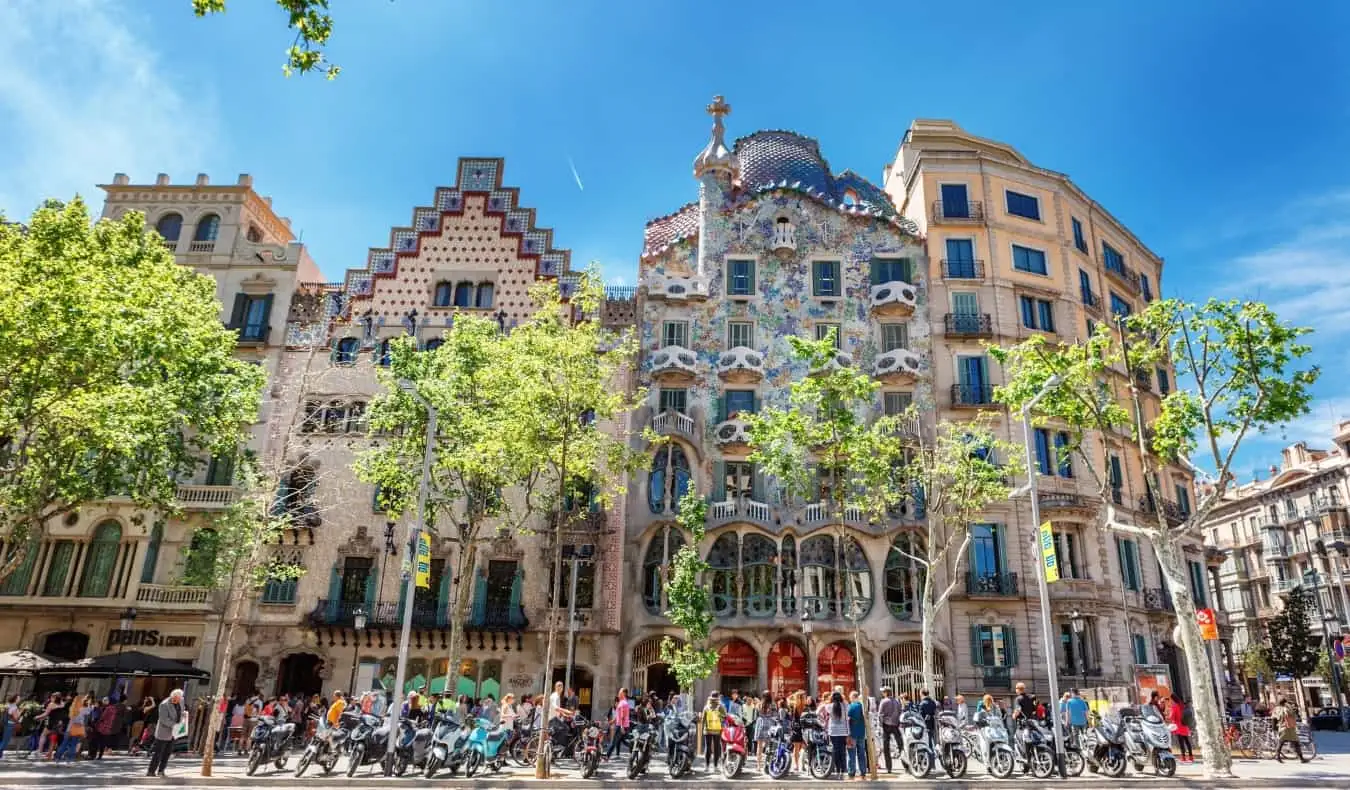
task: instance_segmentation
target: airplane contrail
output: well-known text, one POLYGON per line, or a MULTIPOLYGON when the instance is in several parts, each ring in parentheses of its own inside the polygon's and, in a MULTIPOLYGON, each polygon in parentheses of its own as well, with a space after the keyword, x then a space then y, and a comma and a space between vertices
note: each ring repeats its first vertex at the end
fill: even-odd
POLYGON ((578 172, 573 160, 569 155, 568 158, 568 163, 575 181, 580 191, 584 191, 584 186, 578 172))

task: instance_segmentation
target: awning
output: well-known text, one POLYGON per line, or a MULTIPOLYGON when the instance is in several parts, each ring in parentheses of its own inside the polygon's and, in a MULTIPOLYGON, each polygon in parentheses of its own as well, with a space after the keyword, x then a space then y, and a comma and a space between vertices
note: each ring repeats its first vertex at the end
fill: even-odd
POLYGON ((210 678, 209 672, 172 660, 132 650, 68 662, 59 662, 42 674, 88 677, 105 677, 128 676, 180 678, 202 680, 210 678))
POLYGON ((14 650, 0 653, 0 676, 31 676, 48 671, 57 664, 57 660, 29 650, 14 650))

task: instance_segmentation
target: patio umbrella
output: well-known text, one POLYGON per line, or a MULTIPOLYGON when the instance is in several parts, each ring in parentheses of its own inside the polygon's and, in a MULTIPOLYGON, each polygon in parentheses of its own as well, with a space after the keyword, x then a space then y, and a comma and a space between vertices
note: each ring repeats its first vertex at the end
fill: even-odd
POLYGON ((133 676, 179 678, 202 680, 209 679, 209 672, 172 660, 132 650, 56 664, 48 670, 44 670, 43 674, 91 677, 133 676))
POLYGON ((48 671, 58 662, 54 659, 32 651, 19 649, 10 651, 0 652, 0 676, 12 676, 27 677, 48 671))

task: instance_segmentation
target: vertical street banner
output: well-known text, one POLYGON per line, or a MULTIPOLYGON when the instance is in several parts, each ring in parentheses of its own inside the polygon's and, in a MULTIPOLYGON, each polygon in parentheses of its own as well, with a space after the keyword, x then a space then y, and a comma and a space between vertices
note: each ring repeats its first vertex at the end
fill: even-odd
POLYGON ((1051 522, 1047 521, 1040 524, 1040 545, 1045 576, 1047 582, 1057 582, 1060 578, 1058 565, 1053 532, 1051 522))
POLYGON ((1197 609, 1196 616, 1196 620, 1203 640, 1210 641, 1219 640, 1219 633, 1215 614, 1213 610, 1208 608, 1197 609))
POLYGON ((420 530, 417 537, 415 569, 416 588, 430 589, 430 572, 431 554, 429 534, 420 530))

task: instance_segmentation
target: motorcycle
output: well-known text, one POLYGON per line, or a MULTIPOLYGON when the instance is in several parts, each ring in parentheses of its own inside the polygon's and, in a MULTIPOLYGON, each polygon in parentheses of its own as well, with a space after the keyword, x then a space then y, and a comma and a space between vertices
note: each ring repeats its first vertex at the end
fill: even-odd
POLYGON ((549 723, 549 731, 548 744, 550 751, 551 761, 555 763, 563 759, 570 758, 579 759, 582 735, 589 725, 583 716, 576 714, 569 719, 555 718, 549 723))
POLYGON ((465 764, 466 777, 471 777, 482 767, 490 768, 494 773, 500 771, 505 763, 507 752, 502 748, 510 734, 506 727, 494 724, 489 720, 480 718, 468 738, 467 744, 467 758, 465 764))
POLYGON ((973 723, 967 726, 963 734, 968 754, 984 764, 989 774, 999 779, 1005 779, 1012 775, 1015 760, 1009 741, 1009 736, 1001 716, 984 711, 980 711, 975 714, 973 723))
POLYGON ((461 725, 452 714, 444 713, 435 717, 435 724, 431 741, 430 750, 423 768, 424 776, 428 779, 434 778, 437 771, 442 767, 447 767, 453 777, 465 758, 464 746, 467 742, 469 730, 461 725))
POLYGON ((284 768, 288 758, 291 740, 294 735, 295 725, 278 717, 262 715, 251 736, 251 747, 247 767, 247 774, 251 777, 264 762, 272 761, 277 770, 284 768))
POLYGON ((929 742, 929 734, 923 718, 917 711, 907 710, 901 714, 899 725, 902 737, 902 747, 900 757, 902 766, 915 778, 926 779, 930 774, 934 766, 935 756, 929 742))
POLYGON ((1038 723, 1028 718, 1018 719, 1018 727, 1015 739, 1015 756, 1018 762, 1022 764, 1025 773, 1028 769, 1037 779, 1047 779, 1055 770, 1055 758, 1053 750, 1048 743, 1044 732, 1038 723))
POLYGON ((816 714, 808 712, 802 715, 799 721, 809 773, 816 779, 823 781, 834 773, 834 764, 832 744, 816 714))
POLYGON ((956 714, 950 711, 942 711, 938 713, 936 733, 936 751, 944 769, 950 778, 960 778, 965 775, 968 764, 967 754, 956 714))
POLYGON ((691 741, 693 729, 693 716, 687 713, 666 716, 663 725, 668 746, 667 753, 668 774, 672 778, 680 778, 691 769, 693 755, 691 741))
POLYGON ((634 726, 631 736, 632 741, 629 760, 627 768, 627 776, 631 781, 646 772, 656 741, 656 730, 654 726, 648 723, 639 723, 634 726))
POLYGON ((1158 710, 1150 705, 1144 705, 1136 711, 1123 712, 1126 750, 1137 772, 1143 772, 1145 762, 1151 762, 1158 776, 1171 777, 1176 773, 1177 762, 1171 751, 1171 734, 1158 710))
POLYGON ((739 717, 729 714, 724 720, 721 736, 723 750, 722 771, 724 776, 729 779, 736 778, 745 762, 747 751, 747 743, 746 728, 739 717))
POLYGON ((389 719, 382 720, 374 715, 364 714, 348 739, 349 746, 347 776, 353 776, 359 767, 381 761, 385 758, 390 729, 389 719))
POLYGON ((1127 765, 1127 754, 1124 742, 1124 728, 1117 717, 1111 716, 1100 720, 1097 726, 1088 729, 1077 737, 1079 748, 1093 773, 1099 773, 1112 778, 1118 778, 1124 775, 1127 765))
POLYGON ((297 766, 295 776, 302 777, 309 766, 317 763, 327 775, 333 771, 349 737, 351 729, 359 719, 359 715, 344 713, 337 726, 329 725, 325 717, 319 716, 311 717, 317 721, 317 730, 308 742, 297 766))
POLYGON ((409 718, 401 718, 400 723, 400 734, 395 746, 393 772, 399 776, 403 776, 409 767, 423 768, 428 758, 433 732, 429 727, 418 727, 409 718))
POLYGON ((582 731, 580 738, 575 749, 575 756, 581 768, 581 778, 591 778, 597 770, 601 759, 601 733, 599 727, 593 723, 587 723, 582 731))
POLYGON ((792 745, 789 729, 780 723, 776 723, 771 726, 769 733, 769 740, 765 746, 765 754, 761 756, 760 760, 766 760, 766 771, 772 779, 782 779, 788 772, 791 766, 792 758, 792 745))

